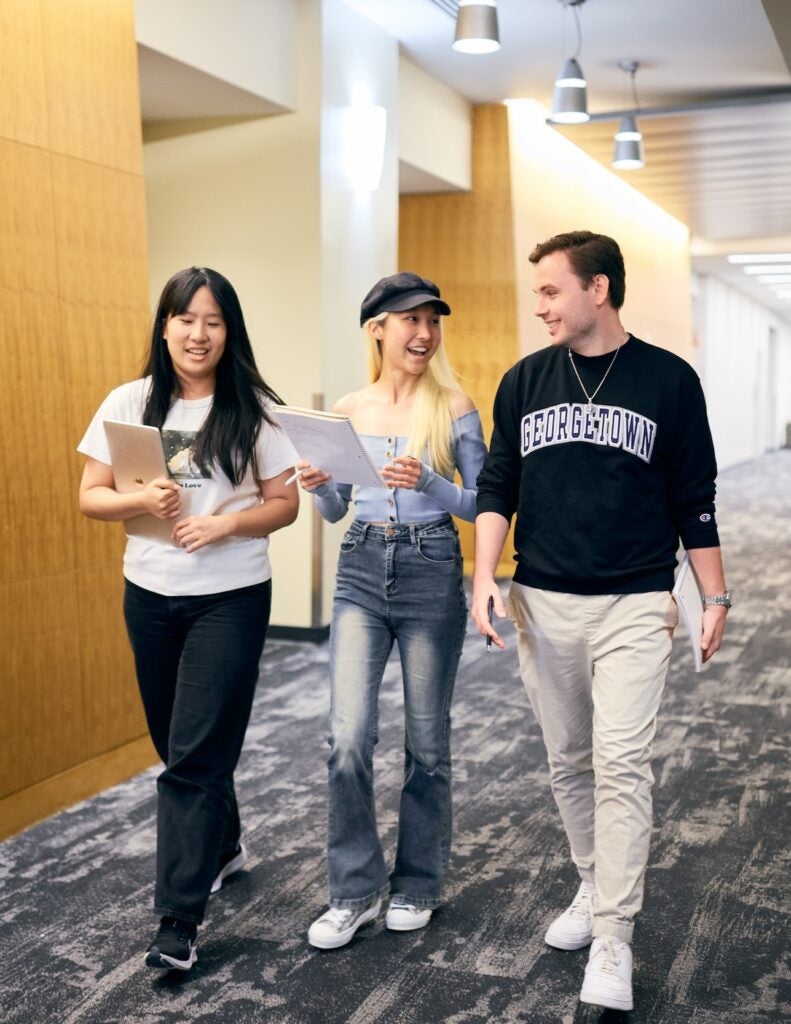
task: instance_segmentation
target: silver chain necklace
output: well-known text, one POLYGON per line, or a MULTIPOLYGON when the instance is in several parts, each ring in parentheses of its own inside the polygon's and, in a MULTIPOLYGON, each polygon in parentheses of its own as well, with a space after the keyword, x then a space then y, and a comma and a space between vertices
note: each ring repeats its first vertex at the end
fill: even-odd
POLYGON ((593 401, 603 385, 613 366, 621 347, 628 338, 628 333, 625 333, 624 338, 615 351, 613 357, 597 387, 592 394, 588 394, 575 365, 571 348, 567 349, 571 365, 575 375, 587 401, 586 410, 586 416, 593 418, 593 423, 594 427, 598 427, 598 421, 594 416, 594 408, 593 401))

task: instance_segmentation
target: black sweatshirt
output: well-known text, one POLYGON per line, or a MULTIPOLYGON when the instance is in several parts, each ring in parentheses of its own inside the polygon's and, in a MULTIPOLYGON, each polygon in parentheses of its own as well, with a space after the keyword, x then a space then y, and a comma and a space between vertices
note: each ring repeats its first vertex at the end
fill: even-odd
MULTIPOLYGON (((586 413, 587 400, 575 375, 566 346, 551 346, 521 360, 505 374, 495 398, 493 434, 489 453, 478 479, 477 513, 495 512, 509 520, 516 511, 516 582, 541 589, 578 594, 620 594, 672 589, 679 537, 686 548, 719 547, 714 507, 716 463, 700 380, 689 364, 672 353, 632 337, 620 349, 611 370, 594 401, 594 417, 586 413)), ((573 360, 589 396, 594 392, 614 357, 612 353, 589 357, 574 354, 573 360)))

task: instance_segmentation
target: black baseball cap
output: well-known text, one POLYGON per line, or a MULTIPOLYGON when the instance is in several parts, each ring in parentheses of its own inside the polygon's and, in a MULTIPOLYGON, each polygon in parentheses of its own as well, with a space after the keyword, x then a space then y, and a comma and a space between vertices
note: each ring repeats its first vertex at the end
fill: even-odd
POLYGON ((360 325, 363 326, 367 320, 384 312, 397 312, 412 309, 425 303, 433 303, 442 315, 449 315, 451 310, 448 304, 440 298, 440 289, 432 281, 410 272, 401 272, 381 279, 371 288, 361 304, 360 325))

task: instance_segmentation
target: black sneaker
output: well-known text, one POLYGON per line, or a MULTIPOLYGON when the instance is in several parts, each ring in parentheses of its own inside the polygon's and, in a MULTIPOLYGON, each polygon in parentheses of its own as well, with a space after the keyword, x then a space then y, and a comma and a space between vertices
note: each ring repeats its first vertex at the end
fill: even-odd
POLYGON ((171 917, 162 917, 157 935, 145 954, 145 964, 150 967, 188 971, 197 959, 196 947, 197 925, 171 917))

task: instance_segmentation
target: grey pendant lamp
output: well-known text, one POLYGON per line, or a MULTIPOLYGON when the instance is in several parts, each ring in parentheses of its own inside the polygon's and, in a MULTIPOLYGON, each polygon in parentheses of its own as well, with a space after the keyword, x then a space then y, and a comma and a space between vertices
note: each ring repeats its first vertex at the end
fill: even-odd
POLYGON ((459 0, 459 4, 453 48, 461 52, 475 54, 482 54, 494 52, 500 49, 498 20, 496 4, 496 0, 486 0, 479 2, 472 0, 459 0))
POLYGON ((637 124, 637 116, 639 109, 635 78, 640 63, 633 60, 625 60, 618 63, 622 70, 630 75, 632 85, 633 113, 624 113, 618 130, 614 136, 615 144, 614 156, 612 164, 613 168, 620 170, 638 170, 645 166, 643 146, 643 137, 637 124))
POLYGON ((557 123, 568 124, 588 122, 586 81, 578 60, 582 43, 582 39, 578 8, 585 0, 558 0, 564 7, 571 8, 574 15, 577 32, 577 45, 573 56, 565 60, 554 84, 552 111, 548 120, 557 123))

